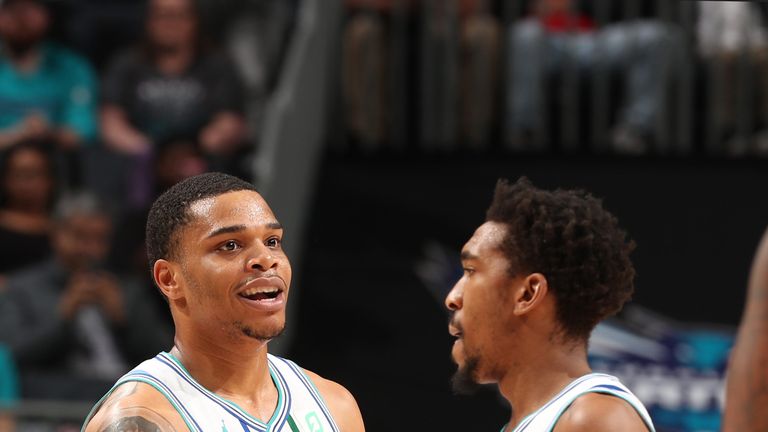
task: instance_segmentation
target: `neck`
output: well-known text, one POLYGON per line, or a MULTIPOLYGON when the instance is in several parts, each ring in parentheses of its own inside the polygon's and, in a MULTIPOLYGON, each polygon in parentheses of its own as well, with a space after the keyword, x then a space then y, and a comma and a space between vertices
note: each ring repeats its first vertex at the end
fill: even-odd
POLYGON ((38 44, 27 49, 22 50, 14 49, 7 44, 6 43, 4 50, 8 57, 18 70, 25 72, 30 72, 36 70, 39 64, 41 57, 41 45, 38 44))
POLYGON ((271 398, 276 391, 270 375, 267 356, 267 342, 254 341, 242 335, 245 340, 240 343, 224 343, 223 338, 208 337, 198 333, 193 337, 185 337, 177 331, 174 348, 170 351, 200 384, 211 391, 227 398, 240 399, 256 402, 271 398))
POLYGON ((509 372, 505 374, 499 382, 499 390, 512 407, 512 412, 509 424, 509 430, 513 430, 519 422, 545 404, 562 389, 575 379, 591 372, 587 361, 586 348, 585 344, 571 345, 558 344, 559 340, 551 341, 546 337, 547 342, 542 344, 532 344, 531 349, 522 350, 525 359, 518 358, 507 368, 509 372))
POLYGON ((193 46, 185 46, 172 49, 158 50, 155 57, 155 62, 159 70, 164 73, 174 75, 182 73, 190 66, 194 58, 195 50, 193 46))

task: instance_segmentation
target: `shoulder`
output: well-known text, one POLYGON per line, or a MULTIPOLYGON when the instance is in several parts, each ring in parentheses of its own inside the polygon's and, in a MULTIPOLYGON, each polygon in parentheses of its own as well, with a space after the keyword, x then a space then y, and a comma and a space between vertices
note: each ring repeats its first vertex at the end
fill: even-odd
POLYGON ((155 432, 178 432, 187 430, 184 421, 167 399, 152 387, 143 383, 129 382, 121 385, 110 394, 83 428, 83 432, 115 432, 125 430, 155 432))
POLYGON ((354 397, 345 387, 333 381, 326 379, 315 373, 306 369, 302 369, 305 374, 311 379, 327 404, 336 422, 339 426, 342 432, 351 432, 364 431, 364 427, 361 413, 354 397))
POLYGON ((597 393, 587 393, 577 398, 571 406, 565 411, 555 427, 554 432, 562 432, 587 431, 596 432, 605 431, 648 432, 648 429, 639 414, 629 403, 618 397, 610 395, 597 393))
POLYGON ((6 284, 7 292, 17 296, 25 296, 32 295, 32 291, 38 294, 42 291, 57 290, 54 282, 56 269, 52 263, 48 262, 30 266, 9 274, 6 284), (34 290, 30 290, 29 287, 34 287, 34 290))

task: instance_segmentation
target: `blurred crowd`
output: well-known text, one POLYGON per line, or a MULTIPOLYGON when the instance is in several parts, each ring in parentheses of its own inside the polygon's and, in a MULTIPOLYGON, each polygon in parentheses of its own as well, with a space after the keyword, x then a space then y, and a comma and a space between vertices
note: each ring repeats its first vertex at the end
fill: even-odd
POLYGON ((625 155, 697 155, 736 157, 766 156, 768 133, 768 82, 765 70, 768 41, 766 30, 767 6, 757 2, 686 2, 678 3, 629 0, 525 0, 517 2, 498 0, 417 1, 401 0, 347 0, 348 12, 343 37, 342 89, 345 136, 348 146, 365 150, 417 146, 422 150, 452 151, 456 150, 547 153, 558 152, 611 153, 625 155))
POLYGON ((92 0, 1 0, 0 13, 0 431, 14 430, 10 414, 21 400, 96 401, 132 365, 172 346, 173 334, 169 311, 150 280, 143 241, 147 208, 160 192, 183 178, 214 169, 246 177, 258 144, 261 115, 276 81, 298 3, 291 1, 264 1, 126 0, 106 2, 92 0))
MULTIPOLYGON (((3 413, 21 399, 94 400, 128 367, 172 345, 172 324, 162 297, 153 292, 142 241, 146 211, 156 195, 181 179, 213 169, 251 178, 250 161, 258 151, 263 114, 275 88, 300 5, 299 0, 0 0, 0 431, 12 429, 3 413)), ((681 151, 734 156, 768 156, 768 9, 764 4, 743 2, 683 2, 674 8, 661 2, 550 0, 507 2, 501 0, 345 0, 346 21, 340 32, 338 124, 329 134, 362 149, 402 148, 518 152, 550 152, 567 149, 635 155, 674 153, 673 143, 686 133, 700 143, 681 151), (693 117, 688 132, 679 132, 687 117, 693 117)))

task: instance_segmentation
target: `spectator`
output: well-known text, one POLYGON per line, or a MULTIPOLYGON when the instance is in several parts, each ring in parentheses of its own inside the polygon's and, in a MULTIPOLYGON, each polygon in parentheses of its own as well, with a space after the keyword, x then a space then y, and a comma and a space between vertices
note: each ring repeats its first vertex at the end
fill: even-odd
POLYGON ((2 177, 0 187, 0 286, 8 273, 48 259, 50 251, 49 231, 51 223, 50 212, 54 191, 54 179, 51 160, 48 153, 39 145, 34 143, 22 143, 8 150, 0 162, 0 173, 2 177))
MULTIPOLYGON (((154 194, 158 195, 171 186, 184 179, 208 171, 207 163, 194 140, 181 137, 174 137, 160 144, 152 169, 155 186, 154 194)), ((122 273, 131 274, 145 274, 148 265, 144 240, 147 211, 130 211, 122 214, 119 222, 120 228, 115 234, 114 241, 115 245, 109 258, 110 268, 122 273)), ((154 282, 150 279, 146 279, 148 285, 154 282)))
POLYGON ((488 146, 492 139, 492 129, 497 103, 499 50, 501 39, 500 24, 491 12, 489 0, 461 0, 460 56, 460 132, 461 140, 474 149, 481 149, 488 146))
POLYGON ((768 33, 758 5, 750 3, 714 1, 698 3, 699 13, 697 25, 698 47, 699 53, 714 73, 711 78, 716 100, 711 104, 713 111, 711 127, 714 127, 715 153, 723 151, 732 156, 754 153, 768 156, 768 33), (755 130, 746 130, 755 119, 763 129, 757 132, 753 138, 748 135, 755 130), (754 95, 760 100, 757 111, 753 109, 754 95), (751 118, 756 111, 758 118, 751 118), (751 69, 754 73, 744 73, 751 69))
POLYGON ((198 12, 194 0, 149 0, 147 13, 144 45, 119 55, 108 69, 104 82, 101 120, 103 139, 108 146, 118 152, 133 156, 136 162, 129 176, 129 187, 138 193, 131 197, 135 207, 144 207, 151 199, 152 184, 147 180, 150 176, 153 156, 158 150, 157 144, 173 136, 194 136, 213 169, 231 172, 235 170, 233 154, 244 144, 245 135, 243 86, 234 65, 225 55, 210 48, 200 31, 198 12))
POLYGON ((199 147, 194 140, 181 137, 169 139, 166 144, 162 144, 162 151, 158 154, 154 168, 157 189, 155 194, 158 195, 177 183, 187 178, 204 173, 208 170, 208 166, 199 149, 199 147))
POLYGON ((573 0, 534 0, 532 16, 512 25, 510 32, 510 91, 507 97, 510 145, 517 148, 525 148, 535 144, 530 138, 536 130, 541 130, 544 111, 544 82, 549 75, 572 64, 578 71, 617 70, 623 72, 625 84, 624 107, 612 132, 610 140, 614 151, 635 154, 644 152, 648 149, 663 100, 667 68, 672 58, 673 32, 670 27, 658 21, 640 20, 615 23, 599 29, 590 17, 576 10, 573 0))
POLYGON ((30 139, 43 139, 53 141, 61 150, 72 150, 92 140, 96 134, 96 124, 94 98, 95 80, 93 71, 86 61, 72 52, 45 39, 51 19, 43 0, 4 0, 0 5, 0 36, 2 40, 2 51, 0 55, 0 148, 7 148, 30 139))
POLYGON ((9 278, 4 296, 0 297, 0 341, 11 348, 20 370, 22 396, 33 398, 71 398, 92 400, 99 397, 116 377, 125 372, 128 365, 149 354, 169 347, 172 341, 170 330, 162 326, 154 310, 147 306, 146 286, 119 279, 102 267, 110 247, 111 219, 93 196, 83 193, 62 198, 54 213, 53 246, 54 258, 9 278))
POLYGON ((11 432, 15 430, 15 420, 12 411, 17 401, 18 395, 16 371, 11 357, 6 348, 0 345, 0 432, 11 432))

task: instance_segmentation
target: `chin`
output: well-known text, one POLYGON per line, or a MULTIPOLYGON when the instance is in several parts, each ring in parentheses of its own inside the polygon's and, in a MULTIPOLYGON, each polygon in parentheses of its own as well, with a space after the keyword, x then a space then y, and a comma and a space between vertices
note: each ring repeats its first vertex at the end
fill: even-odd
POLYGON ((265 342, 269 341, 278 337, 285 331, 285 323, 283 319, 279 322, 275 323, 266 323, 262 322, 257 324, 245 323, 238 321, 233 324, 240 334, 244 335, 249 338, 265 342))
POLYGON ((461 363, 458 362, 458 368, 452 378, 452 387, 455 393, 467 395, 476 393, 482 386, 477 379, 477 375, 479 367, 479 359, 476 357, 470 357, 461 363))

